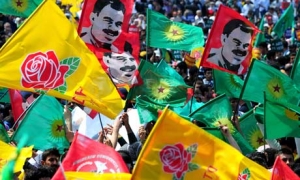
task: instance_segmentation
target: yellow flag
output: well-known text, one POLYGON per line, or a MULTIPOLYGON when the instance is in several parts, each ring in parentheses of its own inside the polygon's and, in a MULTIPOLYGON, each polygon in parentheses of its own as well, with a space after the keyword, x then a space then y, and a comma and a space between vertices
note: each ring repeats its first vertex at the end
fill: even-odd
MULTIPOLYGON (((9 160, 13 159, 17 148, 5 143, 2 141, 0 141, 0 172, 1 172, 3 168, 9 160)), ((24 162, 25 164, 26 159, 32 157, 32 150, 33 146, 29 146, 31 147, 22 148, 20 155, 16 162, 14 169, 14 172, 18 172, 22 170, 23 168, 24 162)))
POLYGON ((200 68, 200 65, 202 57, 204 51, 204 47, 197 47, 193 49, 192 50, 190 54, 190 56, 196 59, 196 63, 195 61, 196 67, 200 68))
POLYGON ((122 173, 118 173, 100 174, 88 172, 75 172, 69 171, 71 172, 66 171, 68 172, 64 172, 64 174, 67 180, 79 180, 77 179, 84 180, 98 179, 105 180, 130 180, 131 178, 131 174, 122 173))
POLYGON ((115 118, 120 112, 124 106, 124 102, 121 98, 116 88, 110 78, 102 68, 96 57, 88 48, 78 35, 75 29, 55 3, 49 0, 45 0, 7 42, 0 50, 0 86, 16 89, 35 92, 39 92, 78 103, 100 112, 110 118, 115 118))
POLYGON ((209 134, 204 130, 186 120, 185 120, 170 110, 165 109, 156 124, 146 142, 133 171, 133 179, 153 180, 166 179, 174 179, 178 180, 185 179, 218 180, 269 180, 271 176, 270 172, 261 166, 243 156, 242 154, 228 144, 209 134))

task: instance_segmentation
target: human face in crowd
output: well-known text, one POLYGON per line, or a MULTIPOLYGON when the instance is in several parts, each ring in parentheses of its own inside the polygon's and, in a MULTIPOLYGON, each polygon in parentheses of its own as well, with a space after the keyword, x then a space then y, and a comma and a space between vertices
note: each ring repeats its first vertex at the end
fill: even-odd
POLYGON ((279 156, 281 160, 285 162, 287 165, 291 167, 294 163, 294 159, 292 155, 286 154, 280 154, 279 156))
POLYGON ((94 39, 103 43, 107 43, 111 44, 112 43, 118 38, 120 34, 122 29, 121 28, 123 23, 124 17, 124 15, 122 11, 118 11, 112 8, 110 4, 106 6, 105 6, 100 13, 91 13, 91 23, 92 21, 91 33, 94 39))
POLYGON ((207 71, 206 70, 205 75, 206 80, 209 80, 207 81, 212 80, 212 71, 207 71))
POLYGON ((57 166, 59 161, 59 157, 58 157, 54 155, 51 155, 47 157, 45 161, 42 161, 42 165, 49 166, 57 166))
POLYGON ((250 45, 251 39, 251 33, 247 33, 242 31, 240 28, 236 28, 230 33, 228 37, 224 33, 222 36, 222 53, 221 51, 223 58, 224 58, 230 63, 234 65, 238 65, 242 63, 245 59, 249 52, 248 49, 250 45))
POLYGON ((108 68, 109 68, 109 72, 110 74, 113 78, 126 83, 131 81, 133 77, 138 65, 137 64, 133 56, 130 54, 126 52, 124 52, 120 54, 115 53, 111 53, 110 57, 107 52, 103 57, 103 61, 108 68))

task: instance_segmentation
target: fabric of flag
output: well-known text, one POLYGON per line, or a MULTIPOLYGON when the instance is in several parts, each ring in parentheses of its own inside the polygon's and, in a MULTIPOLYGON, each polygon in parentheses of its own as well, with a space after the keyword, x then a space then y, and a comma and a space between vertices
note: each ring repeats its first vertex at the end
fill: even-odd
POLYGON ((299 90, 300 86, 300 80, 299 82, 300 74, 300 53, 298 50, 294 61, 292 70, 290 76, 293 81, 299 90))
POLYGON ((44 150, 52 148, 56 148, 62 152, 64 151, 64 149, 69 147, 69 143, 66 138, 64 117, 63 114, 63 107, 56 98, 46 95, 42 95, 36 100, 32 106, 28 111, 17 129, 13 135, 12 140, 18 143, 21 139, 24 134, 28 134, 29 138, 26 145, 34 145, 35 149, 44 150))
POLYGON ((142 78, 143 84, 138 86, 131 88, 128 94, 127 99, 133 99, 140 95, 145 95, 147 96, 152 100, 150 101, 164 106, 168 104, 173 107, 182 107, 186 101, 187 93, 187 88, 189 88, 184 81, 182 77, 177 73, 175 69, 174 69, 164 61, 162 61, 156 66, 146 61, 141 61, 141 63, 138 70, 141 78, 142 78))
POLYGON ((234 10, 227 6, 221 5, 218 10, 216 17, 211 30, 209 34, 201 62, 201 66, 211 68, 217 69, 228 72, 236 74, 245 74, 247 71, 251 61, 251 55, 253 40, 259 30, 251 22, 234 10))
POLYGON ((300 92, 296 87, 293 81, 286 75, 282 73, 278 70, 263 62, 259 61, 253 61, 250 67, 249 71, 245 80, 241 96, 243 100, 253 101, 260 103, 264 103, 264 91, 266 95, 272 99, 272 101, 288 102, 292 104, 297 104, 300 96, 300 92))
POLYGON ((233 137, 234 138, 241 149, 242 153, 246 155, 254 151, 254 150, 251 146, 246 140, 238 131, 234 126, 231 121, 232 113, 232 108, 228 98, 225 94, 223 94, 211 100, 188 116, 195 120, 199 121, 203 123, 208 127, 219 127, 220 124, 225 125, 229 128, 229 130, 233 137))
POLYGON ((196 60, 195 64, 197 68, 200 68, 200 65, 202 57, 204 51, 204 47, 197 47, 193 49, 192 48, 190 56, 195 58, 196 60))
POLYGON ((27 91, 45 93, 63 99, 75 102, 91 108, 100 112, 111 118, 115 118, 124 107, 124 102, 121 98, 116 88, 107 74, 102 68, 94 54, 90 52, 84 43, 79 37, 76 31, 57 5, 51 1, 46 0, 37 9, 4 45, 0 52, 0 86, 27 91), (36 42, 44 42, 42 47, 36 42))
POLYGON ((0 141, 7 143, 11 142, 10 141, 10 139, 6 130, 3 124, 1 122, 0 127, 0 141))
POLYGON ((235 149, 202 129, 179 117, 177 114, 166 108, 155 125, 145 143, 136 164, 132 174, 132 179, 141 179, 145 180, 156 179, 229 179, 250 179, 269 180, 272 174, 266 169, 245 157, 235 149))
POLYGON ((269 100, 268 101, 267 97, 264 103, 265 109, 264 126, 265 132, 264 130, 265 135, 264 135, 266 139, 275 139, 283 137, 300 137, 300 109, 297 105, 282 103, 277 102, 273 102, 269 100))
POLYGON ((193 48, 205 45, 204 44, 204 37, 202 29, 198 27, 182 23, 175 22, 170 20, 164 15, 160 13, 147 9, 147 38, 146 42, 148 46, 152 47, 163 48, 167 48, 177 50, 182 50, 191 51, 193 48))
POLYGON ((254 45, 254 47, 258 47, 260 43, 265 41, 264 30, 264 25, 265 23, 264 18, 261 18, 260 24, 259 27, 260 32, 256 35, 254 45))
POLYGON ((180 107, 181 108, 176 108, 176 111, 174 108, 173 110, 177 113, 184 116, 188 116, 195 111, 204 105, 206 103, 201 102, 197 102, 195 98, 193 96, 182 108, 180 107))
POLYGON ((239 98, 241 93, 242 88, 244 84, 244 82, 239 76, 222 71, 214 69, 213 72, 214 85, 215 91, 217 94, 221 94, 225 93, 228 97, 239 98))
MULTIPOLYGON (((17 148, 13 146, 0 141, 0 172, 2 171, 4 166, 12 159, 15 152, 16 152, 17 148)), ((29 146, 31 147, 26 147, 21 149, 20 155, 16 162, 14 166, 14 172, 18 172, 22 170, 23 168, 24 162, 25 164, 26 159, 32 157, 32 152, 33 146, 29 146)))
POLYGON ((273 166, 272 175, 271 180, 299 180, 299 178, 297 174, 290 168, 278 155, 273 166))
MULTIPOLYGON (((89 172, 93 172, 97 174, 100 173, 129 173, 128 169, 121 156, 112 148, 108 146, 93 140, 83 135, 76 133, 74 139, 70 148, 68 152, 61 165, 65 171, 89 172), (91 147, 93 148, 86 148, 91 147)), ((59 180, 64 179, 62 172, 60 168, 56 173, 52 179, 53 180, 59 180)))
MULTIPOLYGON (((83 7, 81 16, 78 28, 78 33, 82 39, 92 51, 96 54, 99 52, 111 52, 122 53, 124 50, 124 44, 126 40, 126 36, 124 35, 128 30, 129 22, 131 17, 133 5, 133 0, 86 0, 83 7)), ((102 57, 97 55, 98 59, 102 57)))
POLYGON ((227 142, 226 138, 225 138, 220 129, 221 128, 209 128, 206 127, 202 128, 204 130, 208 133, 216 137, 225 142, 227 142))
POLYGON ((287 9, 284 12, 281 16, 279 20, 276 23, 272 29, 273 33, 274 31, 275 33, 278 38, 281 38, 284 34, 284 33, 287 29, 292 27, 294 24, 294 8, 292 4, 292 2, 287 9))
POLYGON ((254 113, 251 109, 250 111, 242 115, 239 120, 240 122, 240 127, 243 134, 245 138, 251 146, 255 149, 265 144, 264 142, 264 138, 258 126, 257 125, 257 121, 255 117, 254 113))
POLYGON ((8 90, 9 89, 0 87, 0 102, 5 103, 10 103, 10 100, 8 90))
POLYGON ((25 110, 26 109, 26 105, 23 106, 23 98, 20 92, 20 91, 12 89, 9 89, 9 95, 11 100, 11 104, 13 115, 14 121, 17 121, 20 117, 21 119, 21 116, 25 110))
POLYGON ((65 177, 69 180, 77 180, 75 179, 86 180, 96 179, 107 180, 131 180, 132 175, 131 174, 123 173, 105 174, 100 174, 88 172, 78 172, 66 171, 68 172, 64 172, 65 177))
POLYGON ((33 11, 37 8, 42 1, 43 0, 0 0, 0 5, 1 3, 0 9, 0 13, 10 15, 18 16, 22 17, 26 17, 30 16, 33 11))

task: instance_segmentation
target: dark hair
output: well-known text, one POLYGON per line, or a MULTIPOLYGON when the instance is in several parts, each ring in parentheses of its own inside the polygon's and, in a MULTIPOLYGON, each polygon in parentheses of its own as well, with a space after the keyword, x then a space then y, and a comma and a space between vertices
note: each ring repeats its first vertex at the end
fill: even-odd
POLYGON ((39 167, 41 168, 33 169, 29 169, 25 170, 25 178, 23 179, 28 180, 35 180, 43 178, 52 178, 55 174, 57 169, 52 167, 39 167))
POLYGON ((182 61, 175 66, 177 67, 181 70, 183 70, 183 71, 186 75, 187 71, 187 64, 183 61, 182 61))
POLYGON ((295 174, 297 174, 300 178, 300 163, 294 163, 291 168, 295 174))
POLYGON ((196 74, 199 74, 199 70, 196 66, 192 66, 189 71, 189 74, 192 76, 196 74))
POLYGON ((52 156, 57 156, 59 158, 60 157, 60 153, 59 153, 58 149, 54 148, 49 149, 45 150, 42 154, 42 160, 45 161, 46 161, 47 157, 52 156))
POLYGON ((271 51, 268 51, 266 56, 268 57, 266 58, 270 60, 272 57, 276 57, 276 52, 274 50, 270 50, 271 51))
POLYGON ((243 21, 239 19, 233 19, 231 20, 224 26, 223 30, 223 34, 227 35, 227 37, 229 36, 232 31, 238 28, 240 28, 240 30, 246 33, 251 33, 252 36, 253 32, 253 31, 250 26, 249 26, 243 21))
POLYGON ((134 165, 131 157, 128 151, 124 150, 119 150, 118 152, 121 156, 123 160, 126 164, 130 172, 131 173, 133 169, 134 165))
POLYGON ((267 157, 267 163, 268 167, 272 167, 275 161, 277 152, 278 152, 276 149, 272 148, 266 148, 268 149, 264 149, 266 150, 264 151, 267 157))
POLYGON ((267 162, 266 155, 264 153, 260 152, 254 152, 252 153, 247 155, 248 158, 264 167, 267 168, 267 162))
POLYGON ((105 6, 110 5, 111 5, 111 8, 118 11, 122 11, 123 13, 124 14, 126 10, 124 4, 119 0, 97 0, 94 6, 93 13, 97 13, 98 16, 99 14, 105 6))
POLYGON ((125 41, 124 50, 126 52, 130 52, 128 53, 132 54, 133 50, 132 46, 129 42, 125 41))
POLYGON ((290 149, 284 148, 281 149, 277 152, 276 157, 282 154, 292 155, 293 157, 293 153, 290 149))
POLYGON ((262 42, 260 43, 259 43, 258 47, 267 48, 268 48, 268 46, 267 42, 262 42))
POLYGON ((284 48, 288 48, 288 42, 286 41, 282 41, 283 46, 284 48))

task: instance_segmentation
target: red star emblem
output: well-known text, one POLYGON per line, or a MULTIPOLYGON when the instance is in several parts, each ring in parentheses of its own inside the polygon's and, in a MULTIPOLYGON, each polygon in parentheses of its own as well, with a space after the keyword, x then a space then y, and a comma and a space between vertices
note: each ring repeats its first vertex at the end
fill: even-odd
POLYGON ((173 29, 172 32, 173 36, 178 35, 178 30, 173 29))
POLYGON ((56 131, 57 131, 61 132, 63 129, 63 125, 57 125, 57 127, 56 131))
POLYGON ((161 87, 159 88, 158 89, 158 93, 163 93, 163 92, 165 88, 161 87))
POLYGON ((280 86, 278 86, 278 84, 275 86, 273 86, 274 92, 278 92, 279 94, 280 90, 280 86))
POLYGON ((256 141, 258 144, 259 142, 259 146, 260 145, 264 143, 264 141, 262 137, 258 137, 256 141))
POLYGON ((21 0, 18 0, 16 1, 17 7, 22 7, 23 2, 21 0))

